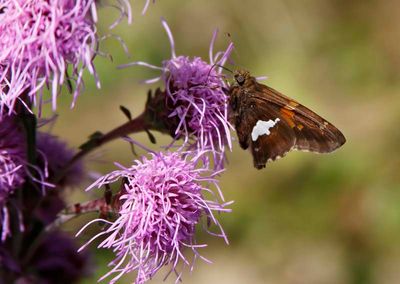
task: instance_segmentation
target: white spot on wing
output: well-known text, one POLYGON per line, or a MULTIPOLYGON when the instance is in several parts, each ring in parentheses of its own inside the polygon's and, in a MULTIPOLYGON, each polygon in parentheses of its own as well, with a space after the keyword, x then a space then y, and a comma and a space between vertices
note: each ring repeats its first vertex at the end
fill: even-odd
POLYGON ((265 135, 269 135, 270 133, 270 128, 274 127, 280 120, 279 118, 274 119, 276 120, 271 120, 271 119, 267 121, 258 120, 256 124, 253 128, 251 135, 252 136, 252 140, 255 141, 257 140, 259 136, 265 135))

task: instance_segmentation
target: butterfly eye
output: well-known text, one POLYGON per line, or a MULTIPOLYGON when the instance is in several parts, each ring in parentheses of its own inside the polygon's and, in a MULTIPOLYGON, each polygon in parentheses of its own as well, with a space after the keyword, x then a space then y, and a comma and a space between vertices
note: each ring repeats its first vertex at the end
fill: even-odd
POLYGON ((243 85, 243 84, 245 80, 243 76, 241 75, 240 75, 236 77, 236 80, 239 85, 243 85))

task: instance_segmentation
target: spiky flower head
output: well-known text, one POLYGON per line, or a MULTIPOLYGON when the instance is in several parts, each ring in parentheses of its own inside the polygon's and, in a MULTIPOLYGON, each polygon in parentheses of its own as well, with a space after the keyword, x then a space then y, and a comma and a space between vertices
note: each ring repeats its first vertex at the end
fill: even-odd
POLYGON ((137 271, 137 277, 134 283, 143 283, 150 279, 163 265, 172 265, 171 270, 176 270, 177 264, 182 263, 192 269, 194 260, 199 257, 198 248, 206 246, 197 244, 195 238, 196 226, 204 216, 208 222, 213 223, 219 228, 220 234, 214 234, 227 239, 221 227, 213 212, 230 211, 224 207, 230 203, 220 204, 209 186, 218 187, 215 177, 209 173, 208 169, 200 166, 197 158, 184 157, 178 152, 173 153, 152 153, 150 159, 144 158, 128 168, 120 166, 120 169, 104 176, 88 188, 101 187, 122 180, 121 191, 117 201, 116 218, 113 222, 105 220, 94 220, 85 226, 81 231, 94 222, 102 221, 107 223, 108 227, 96 236, 92 240, 101 236, 107 236, 98 247, 112 249, 116 255, 116 259, 111 263, 114 267, 110 272, 103 276, 101 280, 111 275, 115 276, 109 283, 114 283, 124 274, 133 271, 137 271), (185 247, 189 249, 194 253, 193 259, 186 258, 183 251, 185 247), (204 195, 211 195, 216 200, 207 200, 204 195))
MULTIPOLYGON (((68 145, 57 137, 49 133, 41 132, 37 132, 37 148, 39 160, 43 169, 48 171, 47 176, 51 178, 65 168, 73 157, 75 153, 74 149, 69 148, 68 145)), ((84 172, 84 166, 82 160, 80 159, 71 166, 64 175, 64 178, 57 182, 57 186, 62 188, 79 185, 83 180, 85 175, 84 172)))
POLYGON ((171 43, 172 55, 170 59, 163 61, 163 67, 158 67, 142 62, 135 62, 122 66, 141 65, 162 71, 162 76, 146 81, 149 83, 157 81, 161 79, 165 86, 165 106, 168 112, 168 119, 177 121, 174 124, 173 129, 169 129, 176 139, 183 138, 190 150, 196 149, 200 152, 208 151, 212 151, 216 168, 223 168, 223 163, 225 146, 228 145, 231 149, 231 140, 230 129, 232 128, 228 121, 227 104, 228 98, 224 91, 227 87, 220 67, 225 64, 229 57, 233 49, 233 43, 229 44, 225 52, 218 52, 214 55, 213 50, 217 32, 214 32, 211 42, 209 52, 209 63, 199 57, 177 56, 175 52, 175 46, 172 34, 166 22, 163 19, 162 23, 167 33, 171 43))
MULTIPOLYGON (((41 235, 35 239, 34 245, 29 248, 29 257, 24 257, 25 261, 19 261, 15 259, 9 254, 7 250, 0 250, 0 263, 3 273, 13 275, 16 279, 11 283, 26 284, 50 284, 54 283, 61 284, 72 284, 81 283, 84 277, 90 276, 90 258, 86 251, 80 254, 77 251, 77 245, 72 237, 62 232, 53 229, 49 231, 43 231, 41 235)), ((10 281, 6 281, 2 278, 1 283, 10 283, 10 281)))
POLYGON ((24 182, 26 174, 25 167, 26 163, 26 143, 25 134, 18 124, 14 115, 3 118, 0 124, 0 209, 1 239, 4 240, 9 233, 9 221, 7 208, 5 204, 9 195, 17 189, 24 182))
POLYGON ((0 4, 0 83, 2 87, 0 102, 1 112, 5 111, 12 113, 17 102, 22 101, 29 108, 32 103, 40 107, 43 99, 43 89, 47 86, 51 86, 53 110, 56 108, 57 97, 61 85, 66 82, 71 85, 75 84, 73 92, 73 105, 82 87, 82 77, 84 69, 88 69, 91 74, 95 76, 98 87, 100 86, 92 61, 94 57, 98 42, 95 23, 97 17, 96 12, 95 0, 33 0, 29 1, 23 0, 2 0, 0 4))

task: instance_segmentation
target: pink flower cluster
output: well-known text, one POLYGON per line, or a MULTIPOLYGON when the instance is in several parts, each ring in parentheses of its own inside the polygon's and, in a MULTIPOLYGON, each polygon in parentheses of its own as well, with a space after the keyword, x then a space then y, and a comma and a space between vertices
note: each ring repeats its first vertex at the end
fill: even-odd
POLYGON ((43 101, 43 90, 47 85, 51 86, 53 110, 55 109, 60 86, 67 81, 75 83, 75 88, 73 92, 74 102, 77 97, 82 84, 83 69, 87 68, 91 74, 97 77, 92 61, 95 54, 97 42, 96 28, 95 24, 96 14, 95 0, 34 0, 30 1, 20 0, 6 0, 1 2, 0 27, 0 63, 2 67, 0 77, 2 88, 0 107, 2 111, 13 112, 15 104, 19 101, 24 103, 29 108, 32 103, 40 107, 43 101))
POLYGON ((90 242, 99 237, 106 237, 97 247, 110 249, 115 252, 116 258, 111 264, 112 270, 105 275, 101 279, 114 275, 110 283, 114 283, 123 275, 132 271, 137 271, 137 277, 135 283, 143 283, 150 279, 164 265, 171 264, 171 271, 175 270, 180 262, 193 269, 194 260, 200 256, 198 249, 207 245, 196 243, 195 236, 196 227, 202 218, 216 226, 220 232, 214 235, 222 237, 227 241, 224 231, 214 215, 217 212, 227 212, 231 210, 224 208, 231 203, 219 203, 219 197, 209 188, 214 187, 218 188, 216 174, 209 171, 199 160, 178 152, 152 153, 150 159, 144 158, 128 168, 123 167, 102 177, 88 188, 101 187, 121 180, 122 184, 114 221, 96 219, 87 224, 81 231, 94 222, 104 222, 110 225, 105 230, 94 237, 90 242), (191 260, 184 256, 183 248, 192 250, 194 256, 191 260), (214 200, 205 199, 205 195, 213 196, 214 200))

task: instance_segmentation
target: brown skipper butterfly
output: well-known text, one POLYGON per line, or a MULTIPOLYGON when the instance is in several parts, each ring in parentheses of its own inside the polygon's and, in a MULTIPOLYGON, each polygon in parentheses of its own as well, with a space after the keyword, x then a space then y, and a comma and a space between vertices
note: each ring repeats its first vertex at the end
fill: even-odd
POLYGON ((255 77, 251 76, 248 71, 239 70, 234 72, 234 76, 235 82, 225 91, 229 97, 229 119, 235 128, 238 136, 240 146, 244 149, 250 149, 253 156, 254 166, 258 169, 264 168, 267 162, 274 161, 284 156, 291 150, 297 150, 314 152, 319 153, 328 153, 335 150, 344 144, 346 140, 343 134, 333 125, 306 107, 275 90, 265 85, 258 83, 255 77))

